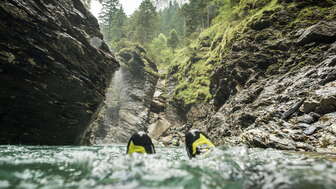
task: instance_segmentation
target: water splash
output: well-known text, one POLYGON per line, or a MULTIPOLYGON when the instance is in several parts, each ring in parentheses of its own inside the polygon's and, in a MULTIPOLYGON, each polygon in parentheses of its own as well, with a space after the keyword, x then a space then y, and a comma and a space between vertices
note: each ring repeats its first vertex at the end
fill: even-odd
POLYGON ((336 183, 336 163, 321 159, 314 159, 304 155, 274 150, 250 149, 243 147, 228 148, 222 147, 215 150, 206 157, 190 160, 186 156, 185 150, 181 148, 158 148, 156 155, 139 155, 129 156, 125 155, 126 146, 120 145, 111 146, 73 147, 58 147, 0 146, 0 187, 17 188, 142 188, 206 188, 259 189, 310 188, 320 188, 333 189, 336 183))

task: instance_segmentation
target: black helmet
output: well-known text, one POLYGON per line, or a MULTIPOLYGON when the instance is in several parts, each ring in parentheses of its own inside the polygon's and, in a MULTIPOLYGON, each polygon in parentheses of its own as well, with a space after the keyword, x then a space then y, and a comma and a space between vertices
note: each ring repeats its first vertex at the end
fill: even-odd
POLYGON ((138 153, 142 153, 153 154, 155 153, 155 149, 151 139, 145 132, 141 131, 134 134, 133 134, 128 143, 127 148, 127 154, 138 153))

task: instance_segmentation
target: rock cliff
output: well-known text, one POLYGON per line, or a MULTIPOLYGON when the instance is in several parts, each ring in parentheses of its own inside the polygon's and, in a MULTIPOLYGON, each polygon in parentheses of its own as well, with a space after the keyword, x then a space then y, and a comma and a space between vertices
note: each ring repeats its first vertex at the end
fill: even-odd
POLYGON ((107 97, 98 117, 93 123, 89 131, 86 136, 84 143, 94 144, 127 143, 132 134, 138 131, 147 131, 149 123, 150 117, 149 118, 151 104, 158 78, 158 71, 156 65, 148 58, 147 53, 140 45, 133 45, 123 49, 122 48, 118 54, 121 63, 121 67, 113 76, 110 87, 107 92, 107 97))
POLYGON ((1 0, 0 5, 0 104, 0 144, 36 144, 51 145, 78 144, 82 135, 91 121, 92 117, 105 96, 105 90, 110 80, 112 72, 117 69, 118 64, 102 39, 97 20, 88 11, 79 0, 1 0))
POLYGON ((323 151, 335 151, 336 134, 335 132, 336 92, 335 88, 336 84, 336 47, 336 2, 327 0, 319 1, 306 1, 266 0, 240 4, 237 10, 233 24, 219 25, 201 34, 197 44, 187 49, 184 62, 172 66, 170 72, 176 80, 174 97, 169 99, 179 104, 185 111, 186 121, 192 123, 192 127, 201 129, 208 133, 217 144, 246 144, 252 147, 269 147, 290 150, 323 151))

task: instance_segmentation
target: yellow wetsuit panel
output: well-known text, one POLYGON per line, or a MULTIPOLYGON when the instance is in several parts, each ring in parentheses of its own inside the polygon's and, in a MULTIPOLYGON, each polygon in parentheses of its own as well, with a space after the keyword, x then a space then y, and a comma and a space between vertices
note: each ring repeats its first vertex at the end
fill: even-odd
POLYGON ((142 146, 134 145, 133 141, 131 141, 129 146, 128 153, 128 154, 137 153, 146 153, 146 151, 144 147, 142 146))
POLYGON ((192 145, 192 151, 193 155, 195 155, 197 151, 197 148, 198 146, 207 145, 207 150, 208 150, 213 147, 215 147, 213 143, 203 135, 201 133, 199 139, 196 140, 192 145))

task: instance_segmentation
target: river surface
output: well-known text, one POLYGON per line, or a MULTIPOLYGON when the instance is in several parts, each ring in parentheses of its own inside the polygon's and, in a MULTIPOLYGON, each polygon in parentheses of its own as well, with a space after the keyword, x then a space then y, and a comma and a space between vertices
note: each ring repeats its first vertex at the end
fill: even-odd
POLYGON ((272 189, 276 188, 283 189, 291 188, 300 189, 336 188, 336 162, 309 157, 303 154, 295 154, 281 151, 258 149, 250 149, 243 147, 226 148, 220 147, 203 157, 191 160, 188 159, 184 148, 157 148, 157 155, 142 155, 138 154, 131 156, 125 155, 125 146, 119 145, 109 146, 73 147, 54 147, 42 146, 38 147, 28 146, 0 146, 0 188, 117 188, 177 188, 196 189, 201 188, 250 189, 272 189))

